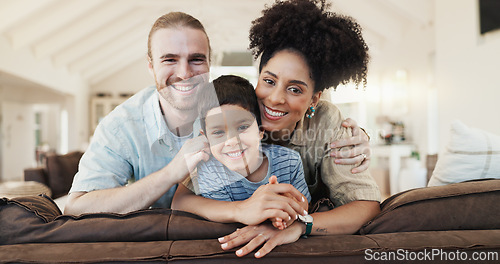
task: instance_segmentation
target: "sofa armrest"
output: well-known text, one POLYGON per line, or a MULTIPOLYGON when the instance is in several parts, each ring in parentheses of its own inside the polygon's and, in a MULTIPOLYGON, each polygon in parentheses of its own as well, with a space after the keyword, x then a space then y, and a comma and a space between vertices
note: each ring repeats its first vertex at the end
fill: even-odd
POLYGON ((30 168, 24 169, 24 181, 33 181, 41 183, 47 186, 49 186, 48 178, 44 168, 42 167, 37 167, 35 168, 30 168))
POLYGON ((385 200, 381 205, 381 213, 359 230, 360 234, 372 234, 402 232, 459 230, 483 230, 500 229, 500 208, 497 204, 500 199, 500 180, 496 179, 478 180, 447 185, 414 189, 396 194, 385 200))

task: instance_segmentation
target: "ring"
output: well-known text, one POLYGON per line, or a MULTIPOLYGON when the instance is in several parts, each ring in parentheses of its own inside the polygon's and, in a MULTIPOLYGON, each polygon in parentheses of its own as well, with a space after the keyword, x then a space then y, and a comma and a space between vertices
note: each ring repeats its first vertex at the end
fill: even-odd
POLYGON ((363 153, 361 154, 363 158, 364 161, 367 157, 367 155, 363 153))

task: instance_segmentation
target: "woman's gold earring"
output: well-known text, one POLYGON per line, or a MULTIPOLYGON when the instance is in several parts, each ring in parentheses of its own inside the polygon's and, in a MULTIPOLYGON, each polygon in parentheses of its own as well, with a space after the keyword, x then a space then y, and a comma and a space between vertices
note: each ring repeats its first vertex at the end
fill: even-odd
POLYGON ((312 106, 309 108, 311 112, 311 114, 306 114, 306 117, 310 119, 315 115, 315 110, 314 106, 312 106))

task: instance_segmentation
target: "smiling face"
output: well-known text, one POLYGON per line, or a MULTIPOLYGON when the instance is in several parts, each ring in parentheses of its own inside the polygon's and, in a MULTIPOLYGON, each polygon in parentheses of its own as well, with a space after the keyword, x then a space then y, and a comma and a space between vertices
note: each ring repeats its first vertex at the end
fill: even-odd
POLYGON ((151 39, 151 57, 149 63, 149 69, 155 80, 157 89, 170 105, 176 109, 183 110, 193 109, 196 104, 196 100, 197 84, 205 78, 198 77, 202 74, 209 72, 209 46, 207 37, 203 31, 187 27, 159 28, 153 35, 151 39))
POLYGON ((221 105, 223 106, 214 108, 208 111, 205 119, 206 127, 206 135, 209 142, 212 155, 219 161, 231 170, 239 173, 244 176, 248 176, 255 171, 261 166, 263 157, 260 147, 260 141, 264 133, 259 130, 255 117, 247 110, 237 105, 221 105))
POLYGON ((314 94, 314 82, 310 76, 310 70, 305 60, 295 52, 288 50, 283 50, 278 52, 263 66, 259 76, 256 92, 259 102, 262 120, 262 125, 265 130, 271 132, 281 132, 282 135, 290 135, 296 127, 297 122, 303 118, 310 106, 316 106, 321 94, 320 92, 314 94))

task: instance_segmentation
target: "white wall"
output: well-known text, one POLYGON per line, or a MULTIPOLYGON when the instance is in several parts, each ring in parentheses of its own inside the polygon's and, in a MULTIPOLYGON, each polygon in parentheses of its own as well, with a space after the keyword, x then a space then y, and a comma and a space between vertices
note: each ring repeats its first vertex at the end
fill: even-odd
POLYGON ((83 152, 88 144, 89 138, 89 131, 88 127, 89 121, 89 97, 88 86, 82 84, 80 89, 75 88, 75 95, 66 95, 65 97, 63 109, 68 112, 68 128, 67 132, 68 144, 68 150, 69 152, 77 150, 82 150, 83 152))
POLYGON ((496 106, 500 97, 500 80, 498 76, 500 65, 500 30, 481 37, 479 32, 478 3, 474 1, 434 0, 434 24, 407 27, 403 36, 398 41, 379 46, 372 50, 372 60, 370 66, 368 89, 378 89, 380 97, 378 107, 369 111, 368 115, 388 115, 394 119, 404 120, 410 141, 417 145, 422 156, 442 152, 448 143, 450 122, 454 119, 460 119, 469 126, 477 127, 500 135, 500 118, 496 116, 496 106), (407 74, 405 80, 398 81, 397 70, 404 70, 407 74), (392 100, 400 94, 406 94, 407 99, 392 100))
POLYGON ((480 128, 493 133, 500 134, 500 118, 498 114, 498 107, 500 96, 500 31, 490 33, 485 37, 481 37, 479 32, 478 11, 477 1, 436 0, 436 88, 438 92, 439 108, 440 149, 443 150, 447 143, 450 122, 454 119, 459 119, 469 126, 480 128))
MULTIPOLYGON (((445 149, 449 132, 449 123, 455 118, 459 118, 466 124, 500 134, 500 124, 495 107, 500 96, 500 82, 497 77, 500 64, 500 32, 491 33, 484 37, 479 36, 477 1, 440 0, 431 2, 432 10, 426 8, 421 12, 423 17, 434 17, 434 24, 419 23, 398 25, 383 17, 364 21, 371 13, 356 13, 355 5, 346 11, 358 19, 364 28, 370 28, 368 24, 379 23, 383 26, 387 24, 387 34, 376 32, 367 32, 368 43, 372 39, 378 46, 372 46, 372 62, 370 66, 368 93, 377 90, 369 96, 376 97, 366 105, 365 109, 371 117, 366 123, 373 132, 378 132, 373 119, 378 115, 387 115, 406 122, 408 139, 416 144, 423 155, 445 149), (401 70, 407 73, 405 78, 398 78, 396 73, 401 70), (391 33, 395 33, 396 41, 383 41, 385 37, 391 38, 391 33), (430 16, 427 12, 434 12, 430 16)), ((119 72, 97 83, 90 86, 78 76, 63 69, 56 69, 50 60, 38 60, 29 49, 14 49, 4 36, 0 35, 0 76, 5 72, 31 81, 50 90, 38 93, 18 92, 15 98, 6 99, 6 92, 1 95, 0 104, 7 102, 24 104, 29 102, 17 100, 22 98, 33 104, 41 98, 57 95, 57 106, 69 112, 68 150, 78 149, 87 142, 89 135, 89 95, 101 92, 109 92, 114 95, 122 93, 134 93, 154 82, 147 71, 146 58, 141 58, 119 72)), ((15 120, 15 116, 1 107, 3 120, 15 120)), ((391 5, 379 5, 385 1, 370 2, 382 9, 391 5)), ((8 144, 0 138, 0 147, 8 144)), ((5 157, 7 153, 0 153, 0 160, 5 157)), ((341 0, 336 6, 344 7, 341 0)), ((5 131, 5 124, 0 124, 1 129, 5 131)), ((18 136, 15 140, 23 140, 23 136, 18 136)), ((0 161, 0 167, 5 166, 5 162, 0 161)), ((0 77, 0 89, 3 84, 0 77)), ((399 11, 395 14, 404 16, 399 11)), ((408 22, 404 19, 399 21, 408 22)))
POLYGON ((135 93, 144 88, 151 85, 154 85, 154 81, 148 70, 146 56, 145 58, 140 59, 126 67, 122 70, 108 77, 102 81, 90 87, 90 94, 103 93, 109 93, 117 97, 121 93, 135 93))
POLYGON ((33 148, 35 139, 33 126, 34 122, 34 113, 31 105, 23 103, 9 102, 3 102, 1 113, 10 113, 7 115, 3 115, 1 136, 2 134, 2 148, 0 150, 3 154, 2 167, 2 180, 6 181, 11 180, 21 180, 23 177, 23 168, 34 166, 35 149, 33 148), (24 140, 15 140, 18 138, 22 138, 24 140))
POLYGON ((369 90, 371 81, 374 89, 379 89, 379 93, 380 99, 378 107, 378 115, 387 116, 393 121, 403 121, 405 125, 405 132, 407 141, 414 143, 422 154, 428 153, 428 139, 431 135, 427 134, 427 122, 428 90, 432 89, 433 63, 434 43, 433 38, 434 38, 432 25, 417 27, 414 25, 406 28, 404 35, 396 42, 388 43, 391 44, 379 48, 379 52, 372 54, 372 62, 370 66, 369 81, 369 90))
POLYGON ((40 60, 33 56, 33 52, 27 48, 13 49, 11 44, 4 36, 0 35, 0 88, 1 92, 0 103, 2 110, 0 114, 0 120, 2 120, 0 136, 0 180, 22 180, 23 169, 34 165, 35 158, 34 125, 34 104, 51 104, 50 110, 44 116, 50 120, 45 120, 49 129, 44 132, 52 147, 62 154, 67 151, 78 150, 88 141, 88 84, 77 75, 69 73, 64 69, 56 69, 50 60, 40 60), (68 122, 65 135, 61 134, 60 112, 65 109, 68 113, 68 122), (60 140, 67 138, 64 143, 60 140))
MULTIPOLYGON (((42 60, 38 59, 34 56, 32 51, 27 48, 14 49, 11 44, 4 36, 0 35, 0 78, 0 85, 4 85, 5 78, 11 78, 3 75, 12 76, 17 79, 26 80, 27 86, 44 87, 47 95, 58 94, 66 97, 62 102, 68 110, 70 123, 69 129, 70 141, 69 150, 77 149, 88 140, 88 94, 89 88, 86 82, 80 76, 73 74, 62 68, 56 68, 49 59, 42 60)), ((39 94, 25 93, 21 96, 25 100, 35 102, 40 101, 39 94)), ((19 88, 24 89, 21 85, 19 88)))

